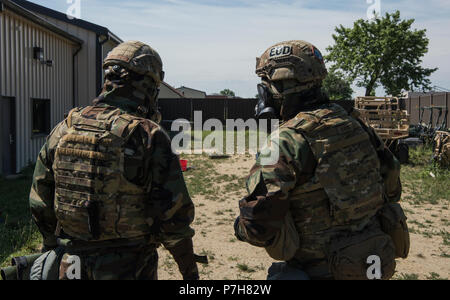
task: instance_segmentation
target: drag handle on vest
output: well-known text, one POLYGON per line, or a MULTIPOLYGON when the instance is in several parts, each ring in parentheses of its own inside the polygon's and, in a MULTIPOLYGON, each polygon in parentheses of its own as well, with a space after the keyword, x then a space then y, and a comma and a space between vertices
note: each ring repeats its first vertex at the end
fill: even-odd
POLYGON ((99 210, 99 204, 98 202, 88 201, 85 205, 86 208, 88 213, 88 221, 89 231, 95 241, 96 240, 100 237, 99 210))

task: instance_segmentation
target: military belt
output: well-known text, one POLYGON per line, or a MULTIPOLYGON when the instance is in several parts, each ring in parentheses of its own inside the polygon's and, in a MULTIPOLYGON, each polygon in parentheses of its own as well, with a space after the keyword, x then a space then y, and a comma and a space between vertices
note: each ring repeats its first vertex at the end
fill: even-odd
POLYGON ((141 251, 144 246, 154 246, 155 250, 158 246, 154 244, 149 244, 149 239, 145 238, 133 240, 116 240, 97 242, 89 242, 74 240, 76 241, 65 239, 58 239, 57 242, 58 246, 64 248, 67 252, 75 254, 78 253, 82 254, 98 252, 102 253, 121 252, 137 252, 141 251))

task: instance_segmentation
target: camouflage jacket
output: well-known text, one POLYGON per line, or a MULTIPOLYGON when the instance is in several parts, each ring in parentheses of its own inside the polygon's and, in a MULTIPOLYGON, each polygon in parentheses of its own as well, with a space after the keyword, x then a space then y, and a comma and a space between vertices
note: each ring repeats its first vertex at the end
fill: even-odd
MULTIPOLYGON (((247 188, 249 196, 240 201, 240 218, 236 228, 239 237, 250 244, 260 247, 268 247, 282 227, 287 213, 292 212, 295 222, 302 218, 307 218, 306 226, 312 225, 326 229, 328 225, 313 223, 314 216, 299 216, 306 207, 317 207, 316 215, 325 214, 330 216, 330 212, 323 208, 328 206, 328 196, 321 190, 315 188, 320 182, 314 182, 318 163, 309 143, 303 134, 288 125, 289 121, 280 127, 279 131, 271 136, 269 146, 262 150, 255 164, 251 171, 247 181, 247 188), (272 165, 262 165, 261 160, 262 155, 267 155, 275 147, 279 148, 280 154, 278 162, 272 165), (295 205, 291 202, 296 198, 295 205), (278 136, 275 140, 274 136, 278 136)), ((400 165, 393 155, 385 146, 373 129, 367 127, 357 117, 357 112, 352 112, 353 119, 357 119, 364 131, 368 133, 371 143, 380 161, 380 174, 384 182, 384 200, 397 203, 401 198, 400 165)), ((297 224, 302 242, 306 242, 305 236, 302 237, 302 225, 297 224)), ((315 109, 329 109, 330 103, 315 109)), ((311 238, 310 244, 318 246, 318 242, 311 238)), ((314 231, 313 227, 308 227, 308 232, 314 231)))
MULTIPOLYGON (((177 255, 182 256, 188 254, 193 256, 192 239, 194 231, 190 226, 194 219, 194 205, 188 193, 181 170, 178 157, 172 152, 170 137, 154 122, 143 122, 133 134, 126 147, 133 150, 133 155, 125 156, 125 176, 127 180, 137 185, 146 187, 151 184, 152 189, 156 188, 160 191, 168 191, 173 195, 172 199, 167 199, 170 208, 159 223, 158 230, 152 233, 152 240, 162 244, 177 255), (174 198, 178 199, 176 205, 171 202, 174 198)), ((30 196, 30 205, 33 218, 44 238, 44 247, 53 248, 56 244, 56 238, 57 221, 54 204, 55 192, 55 177, 53 167, 53 163, 55 159, 55 149, 68 130, 67 120, 64 120, 52 131, 38 156, 30 196)), ((110 107, 118 107, 117 103, 113 101, 98 103, 97 106, 110 107)), ((120 106, 121 111, 125 114, 136 114, 130 106, 120 106)))

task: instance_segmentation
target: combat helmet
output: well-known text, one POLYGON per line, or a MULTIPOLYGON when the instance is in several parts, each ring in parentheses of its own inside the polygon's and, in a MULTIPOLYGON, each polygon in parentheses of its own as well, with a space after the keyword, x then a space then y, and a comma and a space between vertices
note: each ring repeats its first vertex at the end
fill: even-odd
POLYGON ((327 71, 322 54, 315 46, 307 42, 299 40, 280 42, 266 50, 261 57, 257 58, 256 74, 271 85, 271 89, 274 95, 283 96, 304 91, 316 86, 320 86, 327 75, 327 71), (280 92, 270 83, 284 80, 295 80, 299 83, 296 87, 280 92))
POLYGON ((151 47, 139 41, 129 41, 119 45, 110 52, 109 53, 104 61, 103 68, 106 69, 110 66, 118 65, 134 72, 138 74, 151 77, 155 82, 158 87, 159 87, 164 78, 163 66, 162 61, 158 53, 151 47))

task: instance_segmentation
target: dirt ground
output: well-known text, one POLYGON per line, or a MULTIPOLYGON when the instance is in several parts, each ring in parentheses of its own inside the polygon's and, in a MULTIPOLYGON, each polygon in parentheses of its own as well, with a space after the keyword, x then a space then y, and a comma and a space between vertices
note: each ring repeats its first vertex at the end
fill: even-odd
MULTIPOLYGON (((237 279, 252 280, 262 280, 266 279, 267 270, 274 261, 263 250, 238 241, 234 238, 233 224, 236 217, 239 213, 238 202, 245 194, 245 179, 254 162, 252 155, 245 156, 234 156, 228 159, 218 160, 212 160, 204 156, 192 156, 186 157, 194 169, 185 173, 187 184, 196 207, 196 218, 193 226, 196 231, 194 246, 197 254, 208 255, 210 264, 206 266, 199 264, 200 276, 202 280, 233 280, 237 279)), ((398 261, 397 272, 395 279, 446 279, 450 277, 450 243, 449 232, 450 207, 448 199, 435 204, 414 204, 414 195, 404 188, 403 205, 409 219, 408 221, 411 231, 411 251, 408 259, 398 261)), ((166 280, 181 279, 175 262, 166 250, 160 247, 159 277, 166 280)))

